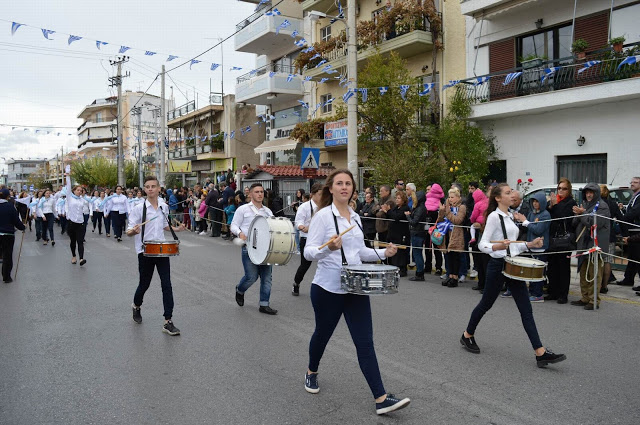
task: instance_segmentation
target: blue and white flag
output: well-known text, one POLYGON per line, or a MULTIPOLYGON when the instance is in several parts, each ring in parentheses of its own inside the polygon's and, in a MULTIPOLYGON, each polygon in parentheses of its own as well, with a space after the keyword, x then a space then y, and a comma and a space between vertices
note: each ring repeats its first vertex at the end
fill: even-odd
POLYGON ((476 80, 473 84, 475 86, 481 85, 489 81, 491 77, 489 76, 485 76, 483 77, 477 77, 476 80))
POLYGON ((242 69, 242 67, 233 66, 230 70, 231 71, 243 70, 242 69))
POLYGON ((341 87, 343 87, 343 85, 347 86, 348 81, 347 77, 340 76, 340 80, 339 85, 341 87))
POLYGON ((285 119, 289 116, 286 114, 282 114, 281 117, 283 119, 285 119))
POLYGON ((433 88, 435 85, 435 83, 426 83, 422 85, 424 86, 423 90, 418 93, 420 97, 421 96, 424 96, 430 93, 433 88))
POLYGON ((200 60, 192 59, 191 58, 190 65, 190 70, 192 67, 192 65, 202 62, 200 60))
POLYGON ((126 51, 130 49, 130 47, 125 46, 121 46, 120 50, 119 51, 120 54, 122 54, 126 52, 126 51))
POLYGON ((303 108, 307 109, 309 108, 308 104, 301 100, 298 100, 298 102, 303 108))
POLYGON ((402 98, 402 99, 406 101, 406 94, 408 90, 411 87, 408 85, 400 85, 400 94, 402 98))
POLYGON ((546 68, 543 70, 544 74, 541 79, 541 83, 543 83, 547 78, 556 73, 556 71, 560 70, 561 68, 559 65, 558 67, 554 67, 546 68))
POLYGON ((231 131, 231 132, 229 136, 230 139, 233 139, 235 136, 235 130, 231 131))
POLYGON ((20 26, 24 25, 16 22, 12 22, 11 32, 12 36, 13 36, 20 26))
POLYGON ((294 76, 293 74, 289 74, 286 81, 289 82, 291 82, 293 80, 294 76))
POLYGON ((171 61, 179 57, 174 55, 169 55, 168 60, 167 58, 167 62, 171 61))
POLYGON ((45 29, 41 29, 44 37, 49 40, 53 40, 49 38, 49 35, 51 35, 55 33, 55 31, 45 29))
POLYGON ((640 55, 635 55, 637 56, 630 56, 624 59, 618 66, 616 70, 616 72, 620 70, 620 68, 624 65, 632 65, 638 63, 640 63, 640 55))
POLYGON ((327 64, 327 60, 325 59, 322 60, 317 64, 315 68, 317 68, 325 64, 326 62, 327 64))
POLYGON ((149 56, 153 56, 153 55, 157 54, 157 52, 149 51, 145 51, 145 55, 149 56))
POLYGON ((362 102, 365 103, 367 102, 368 98, 368 89, 366 88, 361 88, 359 89, 358 89, 362 95, 362 102))
POLYGON ((354 96, 355 96, 355 91, 351 89, 349 89, 342 97, 344 103, 347 103, 350 98, 354 96))
POLYGON ((584 64, 584 67, 579 70, 578 69, 578 74, 580 74, 586 70, 596 65, 601 63, 601 61, 599 60, 595 60, 593 61, 589 61, 584 64))
POLYGON ((96 42, 96 46, 99 51, 101 46, 101 45, 105 45, 109 44, 107 42, 97 41, 96 42))
POLYGON ((220 65, 221 64, 213 63, 212 64, 210 68, 211 71, 215 71, 220 65))
POLYGON ((203 142, 207 140, 207 136, 203 136, 201 139, 202 143, 203 142))
POLYGON ((517 78, 522 75, 522 72, 516 72, 514 73, 510 73, 507 75, 503 84, 505 86, 509 84, 517 78))
POLYGON ((332 69, 332 65, 331 64, 327 64, 329 65, 324 66, 322 70, 322 71, 327 72, 332 69))
POLYGON ((299 32, 296 30, 295 30, 291 33, 291 37, 294 38, 299 35, 299 32))
POLYGON ((247 126, 245 129, 245 133, 251 132, 251 126, 247 126))
POLYGON ((241 135, 244 136, 245 134, 245 128, 243 128, 245 127, 241 128, 241 135))
POLYGON ((260 1, 257 5, 255 10, 253 11, 257 11, 263 3, 264 4, 268 3, 271 1, 269 0, 260 0, 260 1))
POLYGON ((281 13, 277 8, 273 8, 272 10, 266 12, 265 15, 266 16, 274 16, 281 15, 281 13))
POLYGON ((284 29, 292 25, 290 21, 285 19, 276 29, 276 34, 279 34, 279 30, 282 29, 284 29))
POLYGON ((337 17, 330 20, 331 25, 332 24, 335 23, 338 19, 336 18, 344 19, 344 10, 339 0, 337 5, 339 13, 337 17))
POLYGON ((70 35, 68 39, 68 44, 69 46, 72 42, 77 41, 82 39, 82 37, 78 36, 70 35))
POLYGON ((382 86, 384 87, 379 87, 379 92, 381 96, 382 96, 388 92, 389 87, 387 86, 382 86))
POLYGON ((292 113, 296 116, 300 117, 301 115, 301 113, 297 111, 295 111, 292 113))
POLYGON ((300 39, 295 41, 294 44, 299 47, 304 47, 307 43, 305 39, 303 38, 300 39))
POLYGON ((316 49, 312 46, 310 46, 307 48, 302 50, 302 53, 309 53, 315 50, 316 49))
POLYGON ((329 105, 333 103, 334 99, 335 98, 329 98, 325 103, 324 101, 323 107, 329 105))
POLYGON ((442 89, 443 91, 448 88, 453 87, 461 82, 459 81, 461 80, 451 80, 445 85, 444 85, 442 89))
POLYGON ((311 81, 312 77, 310 76, 306 76, 305 78, 304 76, 304 81, 311 81))
POLYGON ((269 73, 269 78, 273 78, 276 74, 276 72, 272 71, 269 73))
POLYGON ((312 57, 311 56, 310 61, 318 58, 320 58, 323 56, 319 53, 317 53, 312 57))
POLYGON ((250 76, 254 76, 258 71, 257 69, 254 69, 250 71, 249 74, 250 76))

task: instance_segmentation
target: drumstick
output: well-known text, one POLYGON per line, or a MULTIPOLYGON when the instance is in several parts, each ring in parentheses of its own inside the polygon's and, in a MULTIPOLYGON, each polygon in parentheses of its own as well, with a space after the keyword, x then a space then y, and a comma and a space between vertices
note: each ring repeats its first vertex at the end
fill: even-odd
MULTIPOLYGON (((381 247, 387 247, 391 245, 391 243, 382 242, 378 242, 378 246, 381 247)), ((396 248, 401 249, 407 249, 408 247, 404 245, 394 245, 396 248)))
MULTIPOLYGON (((338 237, 334 236, 329 241, 318 247, 319 250, 323 249, 325 247, 337 238, 338 237)), ((341 237, 342 236, 351 230, 355 227, 357 226, 353 225, 338 235, 339 236, 341 237)))
MULTIPOLYGON (((527 243, 527 241, 523 241, 517 240, 519 241, 510 241, 510 243, 527 243)), ((499 241, 490 241, 490 243, 502 243, 505 241, 501 240, 499 241)))
POLYGON ((139 224, 139 226, 142 226, 152 221, 158 217, 159 216, 156 216, 144 222, 139 224))

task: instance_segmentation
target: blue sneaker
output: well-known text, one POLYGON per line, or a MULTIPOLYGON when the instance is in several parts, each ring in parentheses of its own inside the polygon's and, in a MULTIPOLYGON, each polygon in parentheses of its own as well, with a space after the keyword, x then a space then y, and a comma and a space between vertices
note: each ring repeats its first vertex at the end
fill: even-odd
POLYGON ((305 390, 310 393, 315 394, 319 392, 319 387, 318 382, 317 373, 314 373, 310 374, 306 373, 305 378, 305 390))
POLYGON ((529 298, 531 303, 543 303, 544 301, 544 297, 540 296, 541 297, 531 296, 529 298))
POLYGON ((512 295, 509 289, 506 290, 508 291, 506 291, 502 294, 501 295, 502 298, 511 298, 512 296, 512 295))
POLYGON ((410 399, 408 398, 401 399, 392 394, 388 394, 385 400, 379 403, 376 403, 376 414, 380 415, 392 412, 396 410, 402 409, 410 404, 410 399))

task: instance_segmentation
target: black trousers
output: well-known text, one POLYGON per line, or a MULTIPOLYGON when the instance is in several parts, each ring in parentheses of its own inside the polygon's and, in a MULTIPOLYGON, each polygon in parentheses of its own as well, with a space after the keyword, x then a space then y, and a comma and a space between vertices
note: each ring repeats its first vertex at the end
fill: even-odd
POLYGON ((0 235, 0 250, 2 254, 2 277, 4 281, 10 280, 13 264, 13 250, 15 239, 15 235, 0 235))
POLYGON ((73 258, 76 256, 76 243, 78 248, 78 252, 80 259, 84 259, 84 227, 83 223, 76 223, 70 220, 69 219, 68 224, 67 232, 70 238, 70 247, 73 258))
POLYGON ((94 212, 92 218, 93 230, 95 230, 97 224, 100 235, 102 231, 103 212, 95 211, 94 212))
POLYGON ((170 266, 169 257, 146 257, 141 253, 138 254, 139 274, 139 283, 134 296, 134 304, 138 307, 142 305, 145 292, 148 290, 153 276, 154 268, 157 268, 160 278, 163 297, 164 315, 166 320, 171 320, 174 302, 170 277, 170 266))
POLYGON ((487 266, 490 259, 490 255, 484 253, 478 250, 477 244, 473 247, 473 251, 472 253, 474 265, 478 274, 478 285, 479 289, 485 289, 487 266))
MULTIPOLYGON (((632 262, 628 262, 624 275, 624 280, 629 283, 633 283, 635 278, 636 274, 640 274, 640 266, 636 263, 632 262)), ((628 258, 631 260, 640 261, 640 242, 631 242, 628 246, 628 258)))
POLYGON ((551 254, 548 255, 548 264, 547 275, 549 282, 549 295, 555 298, 567 298, 570 285, 571 272, 570 265, 571 259, 567 257, 567 253, 551 254))
POLYGON ((294 279, 295 285, 299 285, 302 281, 312 262, 307 260, 304 256, 304 251, 306 244, 307 237, 300 237, 300 252, 301 262, 296 272, 294 279))

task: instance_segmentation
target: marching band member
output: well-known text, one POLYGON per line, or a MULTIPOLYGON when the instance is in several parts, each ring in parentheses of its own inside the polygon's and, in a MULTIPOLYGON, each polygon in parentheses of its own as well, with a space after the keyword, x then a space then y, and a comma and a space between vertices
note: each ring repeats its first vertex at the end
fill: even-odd
MULTIPOLYGON (((119 184, 116 188, 115 195, 109 199, 105 205, 105 218, 110 217, 114 235, 119 243, 120 241, 121 243, 122 233, 126 219, 127 205, 126 206, 127 197, 122 194, 123 190, 122 186, 119 184)), ((108 231, 106 236, 109 236, 108 231)))
MULTIPOLYGON (((260 276, 260 291, 259 312, 271 315, 276 315, 277 311, 269 306, 272 281, 272 265, 256 265, 252 263, 249 257, 246 245, 242 247, 241 257, 245 275, 241 279, 236 287, 236 301, 239 306, 244 306, 244 294, 260 276)), ((262 203, 264 198, 264 189, 260 183, 253 183, 249 189, 250 203, 240 206, 236 211, 231 224, 231 232, 240 238, 241 240, 246 241, 250 224, 255 217, 259 215, 266 217, 273 217, 272 211, 262 203)))
POLYGON ((36 238, 36 242, 40 240, 42 236, 43 230, 43 221, 40 215, 39 211, 39 207, 40 203, 43 193, 43 191, 38 191, 35 196, 33 200, 29 205, 30 211, 31 216, 35 219, 36 238))
POLYGON ((317 209, 317 205, 322 194, 322 184, 316 183, 311 188, 311 199, 299 205, 296 212, 295 223, 296 228, 299 232, 299 248, 301 255, 301 262, 296 272, 294 279, 294 283, 292 293, 295 297, 299 295, 299 286, 312 263, 304 257, 304 252, 310 223, 313 216, 317 209))
POLYGON ((103 234, 102 233, 103 211, 101 204, 105 196, 104 192, 102 192, 95 190, 91 199, 91 209, 93 210, 92 219, 92 223, 93 227, 92 232, 95 232, 96 226, 97 225, 99 231, 99 235, 103 234))
POLYGON ((3 187, 0 191, 0 252, 2 260, 2 277, 4 283, 12 283, 11 275, 13 264, 13 251, 15 240, 15 228, 24 232, 25 226, 21 220, 18 212, 12 203, 8 201, 10 194, 10 190, 3 187))
MULTIPOLYGON (((167 205, 158 195, 160 190, 159 182, 156 177, 147 176, 144 181, 144 189, 147 195, 147 200, 134 208, 131 212, 126 235, 135 237, 135 245, 138 256, 139 284, 136 290, 132 306, 133 314, 133 320, 137 323, 142 323, 141 308, 144 295, 150 285, 153 275, 154 268, 156 268, 160 277, 163 297, 164 319, 163 332, 173 336, 180 334, 180 330, 172 323, 172 317, 174 302, 170 276, 170 264, 169 257, 144 257, 144 241, 157 240, 164 240, 164 231, 170 229, 167 219, 169 212, 167 205), (145 220, 147 224, 141 225, 145 220)), ((178 227, 172 226, 173 231, 179 232, 185 230, 182 224, 178 227)))
POLYGON ((81 266, 87 262, 84 258, 84 225, 85 219, 83 211, 85 207, 86 201, 83 197, 83 187, 78 185, 72 188, 69 173, 65 173, 66 179, 66 188, 67 198, 63 208, 68 221, 67 228, 67 232, 70 238, 70 248, 72 255, 71 264, 77 264, 76 251, 76 243, 77 245, 81 266))
POLYGON ((536 355, 537 367, 544 367, 549 364, 560 362, 567 358, 564 354, 556 354, 544 347, 540 340, 533 314, 526 283, 506 278, 502 273, 506 256, 515 256, 531 248, 540 248, 543 244, 542 238, 537 238, 532 241, 524 243, 513 243, 519 237, 519 229, 513 221, 513 216, 509 211, 509 207, 513 201, 513 193, 510 187, 505 183, 500 183, 492 189, 487 210, 485 212, 485 228, 478 246, 481 251, 491 256, 487 267, 483 297, 473 311, 466 329, 460 339, 461 343, 466 350, 472 353, 479 354, 480 350, 475 340, 474 334, 477 326, 484 315, 490 310, 498 296, 505 280, 520 313, 523 325, 536 355), (497 243, 490 241, 502 241, 497 243))
POLYGON ((345 264, 358 265, 365 261, 374 261, 394 256, 398 248, 392 244, 385 249, 374 250, 365 246, 359 215, 348 206, 355 188, 355 182, 351 173, 347 170, 335 170, 326 180, 318 206, 319 210, 311 221, 304 252, 305 259, 319 262, 311 287, 311 301, 314 309, 316 326, 309 345, 309 364, 305 379, 305 390, 311 393, 319 393, 317 376, 319 364, 327 344, 342 315, 344 316, 357 352, 358 362, 375 399, 377 414, 384 414, 406 407, 410 402, 410 398, 400 398, 386 392, 383 385, 373 343, 373 330, 370 301, 368 296, 347 293, 341 288, 340 279, 341 266, 345 264), (337 236, 354 224, 358 225, 343 236, 337 236), (327 241, 331 242, 322 249, 317 249, 327 241))
POLYGON ((51 194, 51 190, 46 190, 44 196, 41 200, 39 205, 40 207, 40 215, 43 221, 43 245, 47 245, 49 240, 49 235, 50 235, 52 246, 55 246, 54 233, 54 222, 57 217, 57 213, 55 208, 56 200, 51 194))

